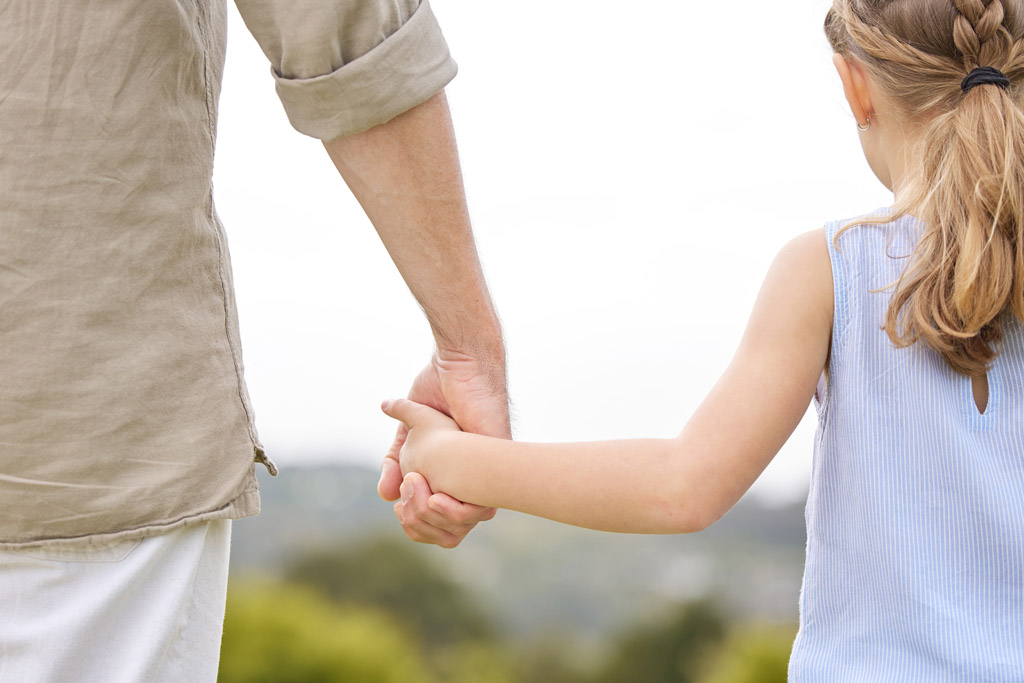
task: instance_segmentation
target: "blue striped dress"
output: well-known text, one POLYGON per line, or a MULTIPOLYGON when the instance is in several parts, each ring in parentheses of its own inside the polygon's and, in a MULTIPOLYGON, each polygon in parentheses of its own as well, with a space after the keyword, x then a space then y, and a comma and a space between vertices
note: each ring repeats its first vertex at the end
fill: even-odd
POLYGON ((832 245, 834 235, 846 221, 826 226, 834 276, 835 306, 829 378, 816 400, 818 418, 811 487, 806 509, 807 555, 800 605, 800 628, 790 661, 789 678, 791 682, 976 681, 1024 681, 1024 326, 1014 319, 1007 323, 1000 354, 989 372, 989 401, 983 415, 975 405, 970 379, 953 372, 935 352, 920 343, 897 351, 881 328, 892 289, 879 292, 898 278, 919 236, 922 224, 910 216, 886 224, 850 228, 832 245))

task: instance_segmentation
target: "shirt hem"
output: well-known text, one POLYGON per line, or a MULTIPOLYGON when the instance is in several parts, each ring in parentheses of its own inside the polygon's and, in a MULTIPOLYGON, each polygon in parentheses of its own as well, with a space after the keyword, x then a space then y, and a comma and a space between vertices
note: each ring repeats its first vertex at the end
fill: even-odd
POLYGON ((258 489, 254 488, 245 491, 223 507, 213 510, 190 515, 171 521, 149 524, 131 529, 69 537, 61 537, 37 539, 26 541, 0 541, 0 550, 23 550, 35 548, 85 548, 91 546, 108 544, 112 542, 135 539, 165 534, 188 526, 219 519, 239 519, 257 515, 260 511, 260 497, 258 489))

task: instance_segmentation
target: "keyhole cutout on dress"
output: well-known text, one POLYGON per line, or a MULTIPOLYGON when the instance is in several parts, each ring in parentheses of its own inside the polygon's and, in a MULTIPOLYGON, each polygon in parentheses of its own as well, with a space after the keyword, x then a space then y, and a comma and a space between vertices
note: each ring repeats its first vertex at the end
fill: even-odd
POLYGON ((984 414, 986 410, 989 398, 989 384, 987 374, 976 376, 971 378, 972 384, 973 398, 979 414, 984 414))

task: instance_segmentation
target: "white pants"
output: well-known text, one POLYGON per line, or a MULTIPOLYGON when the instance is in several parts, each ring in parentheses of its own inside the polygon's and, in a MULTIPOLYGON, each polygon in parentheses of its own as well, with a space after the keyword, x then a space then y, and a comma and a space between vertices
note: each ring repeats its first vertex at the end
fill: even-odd
POLYGON ((0 551, 0 683, 212 683, 216 681, 225 604, 231 529, 231 520, 217 520, 138 540, 116 542, 87 549, 60 550, 0 551))

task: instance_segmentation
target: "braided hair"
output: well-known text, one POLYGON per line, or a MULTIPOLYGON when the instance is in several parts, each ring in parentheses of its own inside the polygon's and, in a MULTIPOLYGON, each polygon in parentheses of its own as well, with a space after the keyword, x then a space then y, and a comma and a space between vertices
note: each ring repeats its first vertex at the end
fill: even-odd
POLYGON ((952 369, 970 377, 983 375, 997 354, 1007 315, 1024 320, 1024 112, 1020 106, 1024 89, 1024 0, 835 0, 824 25, 834 51, 861 64, 875 83, 910 121, 920 124, 921 133, 909 157, 908 180, 895 207, 896 217, 912 213, 925 222, 925 230, 893 292, 883 327, 897 348, 922 341, 941 354, 952 369), (966 79, 980 69, 1006 78, 966 79))

